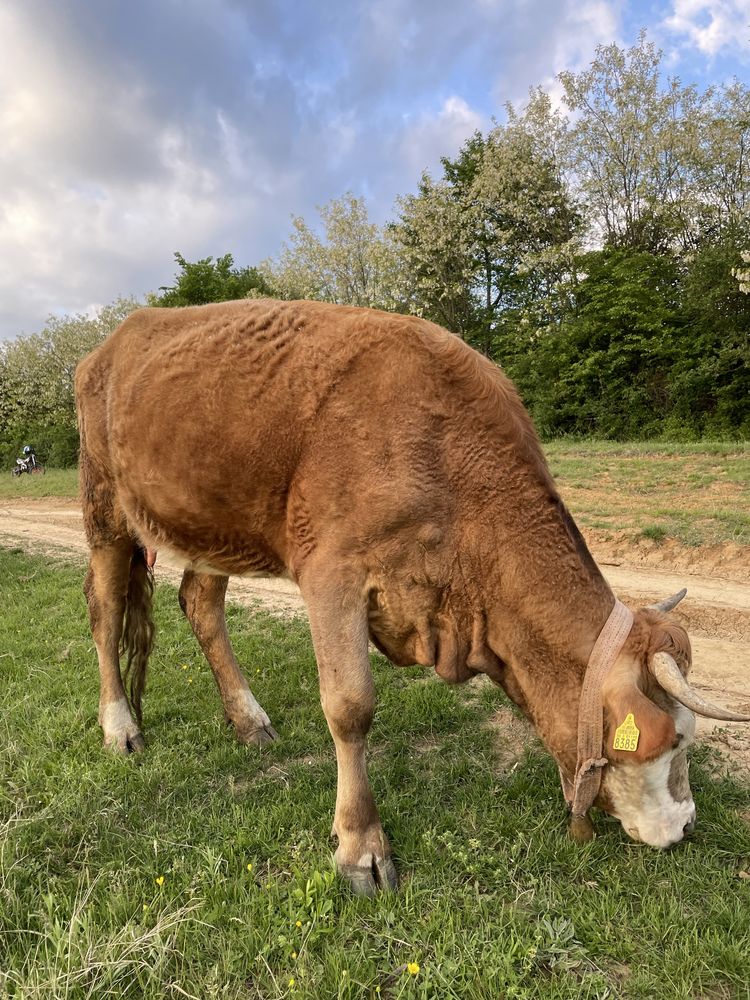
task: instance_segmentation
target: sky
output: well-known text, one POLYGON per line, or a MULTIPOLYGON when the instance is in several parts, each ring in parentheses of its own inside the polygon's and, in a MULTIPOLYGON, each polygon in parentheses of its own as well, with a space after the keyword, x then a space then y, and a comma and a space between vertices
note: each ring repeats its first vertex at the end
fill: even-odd
POLYGON ((476 129, 486 130, 507 102, 522 103, 530 87, 541 84, 559 99, 558 72, 585 69, 599 44, 633 45, 642 27, 663 51, 666 71, 701 88, 736 77, 750 83, 750 0, 317 0, 31 0, 0 0, 0 339, 37 332, 49 315, 90 314, 121 295, 139 298, 173 281, 175 250, 191 260, 230 252, 241 267, 278 255, 296 214, 313 224, 317 207, 349 191, 364 198, 378 223, 392 217, 394 199, 415 189, 423 170, 439 171, 440 156, 453 155, 476 129))

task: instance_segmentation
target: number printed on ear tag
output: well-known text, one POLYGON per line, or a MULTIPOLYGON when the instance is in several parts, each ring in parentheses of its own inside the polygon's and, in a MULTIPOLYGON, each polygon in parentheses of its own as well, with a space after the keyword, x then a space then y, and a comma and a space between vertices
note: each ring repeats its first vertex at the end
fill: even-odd
POLYGON ((637 750, 640 732, 635 722, 633 713, 628 713, 625 719, 616 730, 613 745, 613 749, 633 752, 637 750))

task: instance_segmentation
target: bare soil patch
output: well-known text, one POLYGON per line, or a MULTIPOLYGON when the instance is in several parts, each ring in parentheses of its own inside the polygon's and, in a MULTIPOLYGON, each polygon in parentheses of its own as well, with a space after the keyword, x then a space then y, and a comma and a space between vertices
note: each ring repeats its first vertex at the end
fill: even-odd
MULTIPOLYGON (((718 546, 687 547, 667 542, 662 544, 593 532, 585 532, 593 553, 620 598, 635 606, 661 599, 686 585, 689 594, 673 615, 689 630, 694 648, 692 682, 707 698, 739 711, 750 712, 750 582, 750 547, 726 542, 718 546)), ((51 557, 83 559, 88 555, 78 502, 61 497, 32 500, 0 500, 0 543, 51 557)), ((234 579, 230 583, 229 598, 241 604, 283 615, 304 614, 304 604, 295 584, 281 579, 234 579)), ((699 733, 733 766, 750 773, 750 724, 716 724, 708 720, 699 720, 699 733)), ((509 708, 498 713, 492 724, 498 733, 497 748, 501 767, 512 767, 534 733, 509 708)), ((160 555, 156 568, 157 578, 179 583, 181 570, 160 555)))
POLYGON ((679 571, 697 575, 718 576, 722 579, 746 582, 750 577, 750 546, 729 541, 708 545, 687 546, 672 538, 666 538, 660 541, 622 531, 618 532, 583 527, 582 532, 589 547, 600 565, 611 565, 626 564, 631 567, 638 567, 679 571))

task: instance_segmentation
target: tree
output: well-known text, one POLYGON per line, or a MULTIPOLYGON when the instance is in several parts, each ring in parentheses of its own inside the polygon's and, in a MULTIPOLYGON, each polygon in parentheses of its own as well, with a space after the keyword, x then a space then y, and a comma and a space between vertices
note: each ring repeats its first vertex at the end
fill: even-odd
POLYGON ((542 433, 550 437, 561 433, 593 434, 614 438, 641 438, 658 434, 672 405, 668 381, 676 352, 676 342, 685 329, 679 306, 679 271, 674 261, 662 255, 626 249, 609 248, 584 255, 579 263, 584 272, 576 293, 576 310, 537 343, 519 384, 542 433))
POLYGON ((592 229, 609 245, 647 251, 659 251, 673 244, 675 233, 685 224, 680 217, 683 197, 689 184, 687 149, 695 140, 695 116, 697 101, 695 88, 682 88, 677 80, 669 79, 665 90, 660 87, 661 54, 642 32, 636 45, 626 51, 615 44, 597 47, 596 57, 589 68, 577 74, 566 71, 558 76, 564 87, 566 104, 578 117, 570 132, 569 154, 589 210, 592 229))
POLYGON ((688 153, 693 182, 691 205, 693 213, 694 245, 723 238, 731 231, 738 232, 750 228, 750 90, 736 79, 730 84, 708 91, 697 106, 693 139, 688 153))
POLYGON ((272 294, 272 289, 261 273, 254 267, 235 268, 233 256, 229 253, 217 258, 208 257, 193 263, 187 261, 180 252, 175 252, 175 259, 180 268, 173 286, 161 286, 161 295, 149 296, 149 304, 164 307, 174 307, 196 305, 272 294))
POLYGON ((476 257, 473 238, 470 200, 457 184, 448 181, 436 182, 424 173, 416 195, 408 195, 398 200, 399 218, 389 227, 405 275, 411 311, 442 325, 471 342, 480 325, 477 303, 473 291, 476 281, 476 257))
POLYGON ((133 299, 119 299, 92 316, 51 317, 42 332, 0 345, 0 460, 7 463, 25 443, 34 443, 41 460, 52 465, 75 465, 78 447, 73 381, 76 366, 80 360, 100 343, 139 305, 133 299))
POLYGON ((680 299, 684 325, 670 377, 672 402, 669 429, 689 427, 695 436, 706 435, 724 437, 739 433, 747 438, 750 433, 750 297, 745 295, 735 275, 741 268, 743 254, 749 256, 750 232, 727 230, 721 237, 700 247, 685 264, 681 280, 680 299))
MULTIPOLYGON (((732 269, 732 274, 738 281, 740 291, 745 294, 750 294, 750 267, 745 268, 741 267, 737 267, 732 269)), ((743 265, 750 265, 750 252, 741 252, 741 258, 743 265)))
POLYGON ((398 262, 388 235, 369 219, 365 200, 349 193, 318 208, 323 230, 321 237, 300 217, 293 217, 293 232, 277 261, 268 260, 261 267, 266 280, 281 298, 308 298, 337 303, 386 309, 399 309, 404 299, 399 286, 398 262))
POLYGON ((412 282, 413 298, 419 311, 451 328, 489 356, 505 361, 517 351, 526 349, 526 339, 553 319, 564 282, 570 277, 581 223, 559 155, 560 139, 566 126, 542 91, 533 91, 522 114, 508 107, 508 124, 495 126, 485 138, 476 132, 467 142, 455 160, 443 159, 444 177, 439 183, 424 175, 417 194, 398 200, 399 217, 391 228, 412 282))

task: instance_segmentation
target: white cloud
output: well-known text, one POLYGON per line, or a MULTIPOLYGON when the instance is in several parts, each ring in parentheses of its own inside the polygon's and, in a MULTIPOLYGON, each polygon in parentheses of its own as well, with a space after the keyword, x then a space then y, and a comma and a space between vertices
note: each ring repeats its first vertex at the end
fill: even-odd
POLYGON ((461 96, 452 95, 445 100, 436 114, 423 114, 415 121, 405 121, 398 150, 399 160, 403 165, 405 174, 416 181, 424 170, 434 171, 439 164, 441 156, 453 156, 465 141, 478 129, 486 128, 487 122, 461 96))
POLYGON ((296 170, 284 164, 282 152, 272 166, 263 154, 257 128, 239 129, 231 114, 191 107, 191 95, 186 95, 185 107, 164 107, 156 73, 150 79, 107 52, 97 52, 52 26, 46 34, 31 12, 0 6, 0 92, 4 93, 0 113, 0 250, 0 337, 39 329, 47 315, 83 311, 94 301, 109 302, 121 293, 139 296, 170 279, 174 251, 179 249, 189 257, 213 255, 236 247, 243 217, 249 231, 263 240, 278 209, 268 197, 285 191, 296 170))
POLYGON ((549 4, 542 2, 517 4, 513 33, 516 43, 498 76, 494 91, 498 104, 525 102, 530 86, 539 85, 549 93, 555 106, 561 107, 563 90, 556 75, 564 70, 579 71, 588 65, 594 56, 597 45, 620 42, 622 15, 625 0, 580 0, 575 2, 549 4))
MULTIPOLYGON (((192 259, 231 251, 242 265, 275 255, 289 232, 291 214, 313 219, 316 207, 348 190, 367 196, 372 217, 385 222, 396 195, 413 191, 424 168, 439 173, 441 156, 453 156, 476 129, 486 129, 507 101, 524 102, 530 86, 543 83, 558 103, 562 94, 554 76, 562 69, 584 69, 599 44, 620 42, 624 12, 635 0, 407 0, 329 0, 321 5, 283 5, 274 0, 164 0, 92 5, 88 0, 0 0, 0 338, 38 329, 48 312, 75 312, 125 293, 139 295, 171 279, 174 250, 192 259)), ((674 0, 671 42, 678 38, 721 51, 730 30, 741 39, 750 33, 738 19, 749 0, 674 0)))
POLYGON ((690 44, 709 57, 714 57, 724 50, 735 53, 750 54, 750 2, 746 0, 672 0, 671 13, 661 24, 666 30, 685 39, 690 44))

